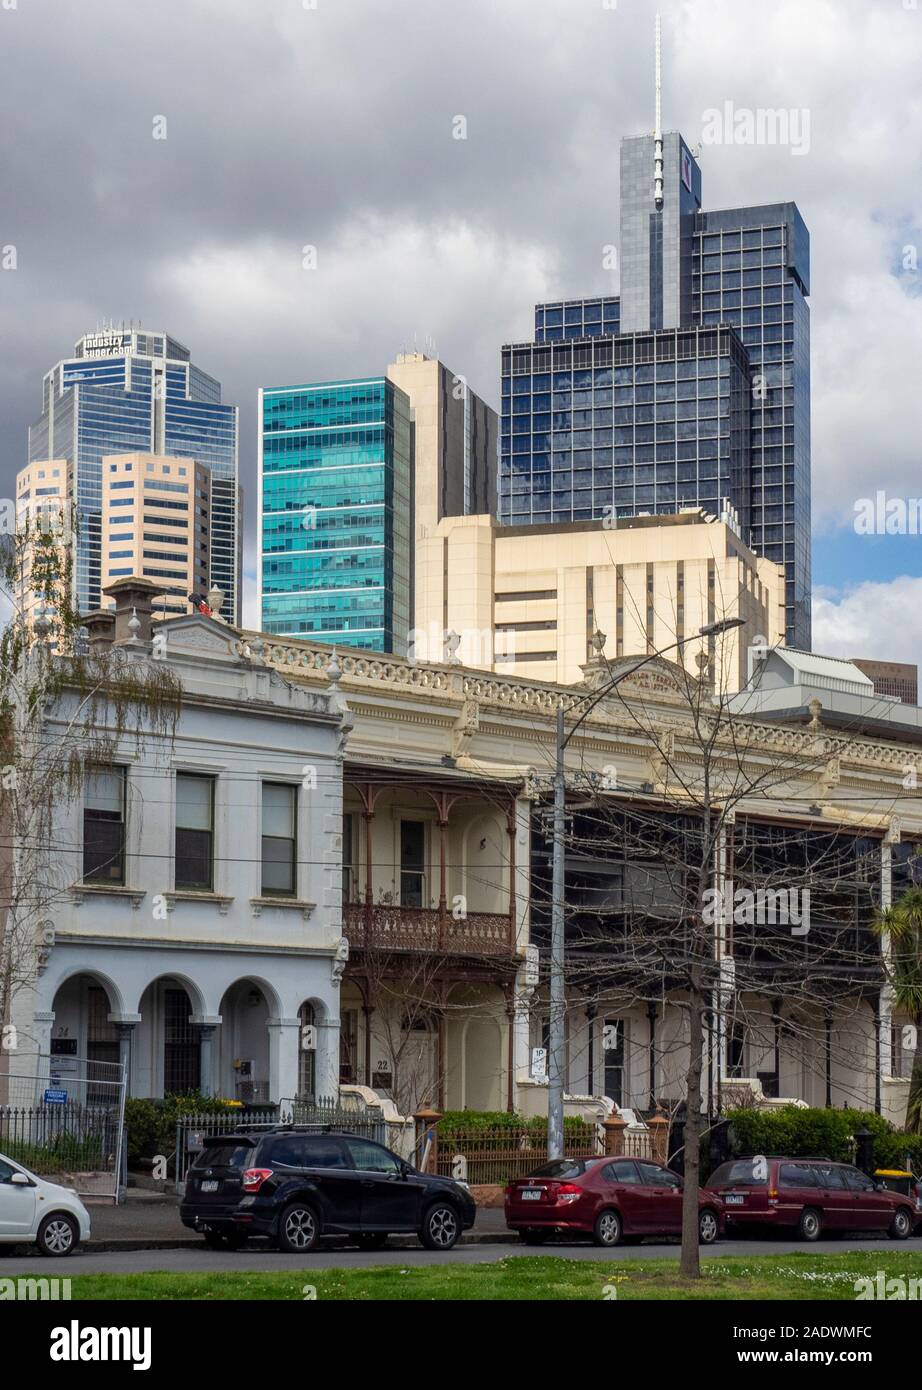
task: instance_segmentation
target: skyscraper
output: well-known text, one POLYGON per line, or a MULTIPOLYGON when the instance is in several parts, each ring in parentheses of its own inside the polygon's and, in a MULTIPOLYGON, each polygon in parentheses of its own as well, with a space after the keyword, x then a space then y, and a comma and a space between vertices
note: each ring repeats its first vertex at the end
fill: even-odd
POLYGON ((173 616, 190 612, 189 594, 207 595, 209 591, 210 512, 211 476, 207 468, 193 460, 138 453, 103 457, 102 516, 102 570, 104 591, 115 579, 138 576, 163 587, 161 596, 154 599, 153 610, 157 616, 173 616))
POLYGON ((496 512, 497 414, 471 391, 466 381, 437 360, 415 352, 400 355, 382 377, 267 390, 260 392, 260 611, 263 630, 403 654, 422 598, 415 585, 416 544, 433 535, 442 517, 496 512))
POLYGON ((77 532, 74 578, 76 603, 85 613, 101 606, 103 455, 140 453, 193 459, 209 471, 211 483, 211 532, 208 581, 226 594, 222 612, 231 623, 237 620, 240 598, 240 497, 238 483, 238 409, 221 403, 221 385, 193 364, 188 348, 163 333, 121 327, 84 335, 77 343, 72 357, 59 361, 44 377, 42 415, 29 431, 29 465, 48 460, 63 461, 69 469, 77 532))
POLYGON ((502 351, 502 424, 499 490, 499 519, 517 525, 674 512, 677 507, 699 505, 718 515, 728 500, 739 517, 743 536, 759 554, 785 567, 787 642, 807 650, 810 645, 810 433, 809 234, 795 203, 781 203, 709 213, 701 210, 701 171, 694 154, 678 132, 660 133, 658 102, 655 133, 622 140, 620 178, 621 295, 537 306, 535 342, 505 345, 502 351))
POLYGON ((259 607, 263 631, 404 654, 411 616, 412 522, 410 407, 406 394, 384 376, 259 390, 259 607))

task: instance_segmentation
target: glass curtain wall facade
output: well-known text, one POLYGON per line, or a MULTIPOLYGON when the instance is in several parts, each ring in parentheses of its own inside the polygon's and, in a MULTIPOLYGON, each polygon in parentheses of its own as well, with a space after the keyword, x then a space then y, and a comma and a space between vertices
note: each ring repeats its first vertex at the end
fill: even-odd
POLYGON ((603 296, 536 306, 534 343, 505 345, 502 351, 502 411, 498 516, 503 523, 522 525, 630 514, 628 508, 666 513, 682 505, 700 505, 717 513, 725 495, 738 512, 742 535, 758 553, 786 567, 787 643, 807 650, 811 646, 809 233, 795 204, 789 203, 702 213, 700 167, 680 134, 663 135, 663 197, 659 209, 654 198, 654 139, 649 135, 621 142, 621 291, 618 299, 603 296), (690 371, 684 349, 672 349, 683 370, 670 379, 666 342, 669 331, 691 332, 709 330, 695 340, 702 374, 690 371), (656 365, 638 360, 636 346, 620 361, 617 346, 653 334, 656 365), (714 332, 727 347, 715 355, 736 365, 711 388, 714 332), (748 381, 745 400, 739 396, 740 372, 748 381), (693 376, 699 385, 693 398, 687 387, 693 376))
POLYGON ((262 630, 270 633, 309 638, 341 645, 405 654, 411 613, 412 515, 409 401, 405 393, 384 377, 262 390, 260 394, 260 605, 262 630))
POLYGON ((43 414, 29 431, 29 463, 54 456, 72 464, 77 530, 75 569, 75 599, 82 613, 99 608, 102 602, 101 549, 102 460, 105 455, 140 452, 194 459, 211 471, 214 501, 209 566, 209 583, 218 585, 226 595, 222 615, 236 622, 239 598, 238 535, 238 407, 222 404, 220 384, 191 364, 189 350, 166 335, 133 330, 85 335, 76 345, 74 357, 60 362, 43 379, 43 414))
POLYGON ((736 331, 726 326, 713 330, 692 329, 604 337, 591 341, 532 345, 503 349, 503 458, 509 462, 501 481, 500 506, 503 520, 512 525, 581 521, 613 515, 626 518, 642 511, 672 514, 684 506, 699 505, 718 516, 726 498, 738 512, 743 526, 748 515, 749 371, 745 352, 736 331))
POLYGON ((732 323, 740 334, 752 365, 750 522, 754 549, 785 567, 788 644, 809 650, 811 597, 810 412, 809 234, 796 205, 790 203, 701 214, 696 219, 693 267, 693 307, 696 320, 703 324, 732 323))

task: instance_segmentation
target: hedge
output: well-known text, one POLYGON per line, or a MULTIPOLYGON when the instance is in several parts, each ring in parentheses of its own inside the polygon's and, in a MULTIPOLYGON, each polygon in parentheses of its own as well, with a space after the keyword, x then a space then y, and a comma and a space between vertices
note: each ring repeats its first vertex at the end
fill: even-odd
POLYGON ((174 1151, 176 1140, 176 1125, 178 1116, 189 1113, 210 1113, 241 1109, 239 1103, 195 1092, 180 1095, 172 1095, 157 1100, 128 1097, 125 1102, 125 1120, 127 1131, 128 1166, 133 1170, 143 1165, 143 1160, 150 1160, 157 1154, 168 1155, 174 1151))
POLYGON ((743 1109, 730 1111, 726 1116, 733 1126, 736 1153, 792 1155, 818 1155, 841 1161, 855 1162, 855 1133, 863 1127, 874 1135, 873 1156, 876 1167, 903 1167, 908 1153, 916 1171, 922 1171, 922 1135, 897 1132, 879 1114, 851 1109, 802 1109, 793 1105, 777 1109, 762 1111, 743 1109))

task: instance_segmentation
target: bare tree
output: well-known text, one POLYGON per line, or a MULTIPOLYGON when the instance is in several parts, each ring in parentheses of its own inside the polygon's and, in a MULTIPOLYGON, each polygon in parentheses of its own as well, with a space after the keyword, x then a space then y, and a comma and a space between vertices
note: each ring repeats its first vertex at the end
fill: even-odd
MULTIPOLYGON (((829 1017, 847 1001, 856 1010, 881 984, 880 959, 874 943, 872 888, 880 864, 879 845, 821 819, 821 809, 802 804, 806 787, 819 800, 829 756, 826 738, 794 738, 790 752, 781 752, 767 729, 737 712, 740 699, 714 694, 713 655, 701 654, 698 673, 661 659, 647 666, 648 702, 639 673, 627 694, 627 675, 639 661, 626 659, 597 672, 600 688, 625 671, 624 690, 615 684, 607 708, 649 763, 650 780, 641 791, 618 792, 616 775, 578 768, 567 772, 574 808, 565 844, 569 857, 598 867, 580 886, 578 873, 567 875, 567 986, 589 1004, 671 1006, 682 1012, 683 1029, 660 1053, 661 1070, 671 1049, 680 1095, 664 1098, 685 1109, 682 1274, 699 1275, 699 1144, 709 1110, 722 1099, 704 1093, 705 1069, 714 1076, 713 1051, 725 1054, 728 1031, 744 1019, 744 995, 772 1001, 757 1025, 775 1034, 782 1009, 787 1037, 829 1044, 829 1017), (657 688, 672 693, 673 719, 654 701, 657 688), (786 824, 779 824, 779 808, 794 804, 786 824)), ((550 883, 535 882, 538 914, 550 883)))
POLYGON ((148 736, 171 736, 178 712, 181 688, 167 666, 117 646, 92 647, 83 639, 80 617, 71 598, 73 538, 62 511, 25 520, 0 545, 0 589, 12 611, 0 635, 0 1025, 9 1020, 15 995, 32 986, 51 944, 53 907, 69 887, 68 858, 59 830, 61 811, 79 795, 89 771, 108 764, 123 738, 134 739, 139 749, 148 736))

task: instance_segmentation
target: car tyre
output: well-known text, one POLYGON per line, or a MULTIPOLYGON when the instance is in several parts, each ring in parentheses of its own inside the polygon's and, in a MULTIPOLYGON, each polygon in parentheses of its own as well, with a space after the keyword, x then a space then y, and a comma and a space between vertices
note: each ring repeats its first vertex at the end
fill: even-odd
POLYGON ((543 1244, 548 1238, 549 1232, 537 1229, 519 1230, 519 1238, 525 1244, 531 1246, 537 1246, 543 1244))
POLYGON ((607 1248, 612 1248, 621 1243, 623 1236, 623 1224, 619 1213, 611 1208, 601 1211, 596 1218, 593 1229, 593 1240, 595 1244, 607 1248))
POLYGON ((356 1243, 361 1250, 372 1251, 383 1249, 387 1244, 389 1237, 389 1233, 385 1232, 363 1232, 356 1235, 356 1243))
POLYGON ((36 1245, 42 1255, 50 1257, 62 1257, 71 1255, 79 1246, 79 1228, 74 1218, 66 1212, 52 1212, 45 1216, 39 1226, 36 1238, 36 1245))
POLYGON ((418 1234, 420 1241, 424 1247, 430 1250, 446 1251, 452 1249, 459 1239, 461 1232, 460 1218, 455 1208, 448 1202, 438 1202, 428 1208, 418 1234))
POLYGON ((699 1244, 708 1245, 714 1243, 719 1237, 719 1220, 713 1209, 705 1208, 699 1213, 699 1244))
POLYGON ((320 1234, 320 1223, 315 1209, 307 1202, 295 1201, 288 1204, 280 1215, 276 1239, 278 1248, 289 1253, 307 1253, 315 1248, 320 1234))
POLYGON ((805 1208, 801 1214, 798 1225, 798 1238, 804 1241, 813 1242, 819 1239, 822 1231, 822 1221, 820 1212, 813 1208, 805 1208))
POLYGON ((913 1222, 911 1213, 905 1208, 898 1208, 894 1215, 888 1231, 889 1238, 896 1240, 906 1240, 912 1232, 913 1222))

